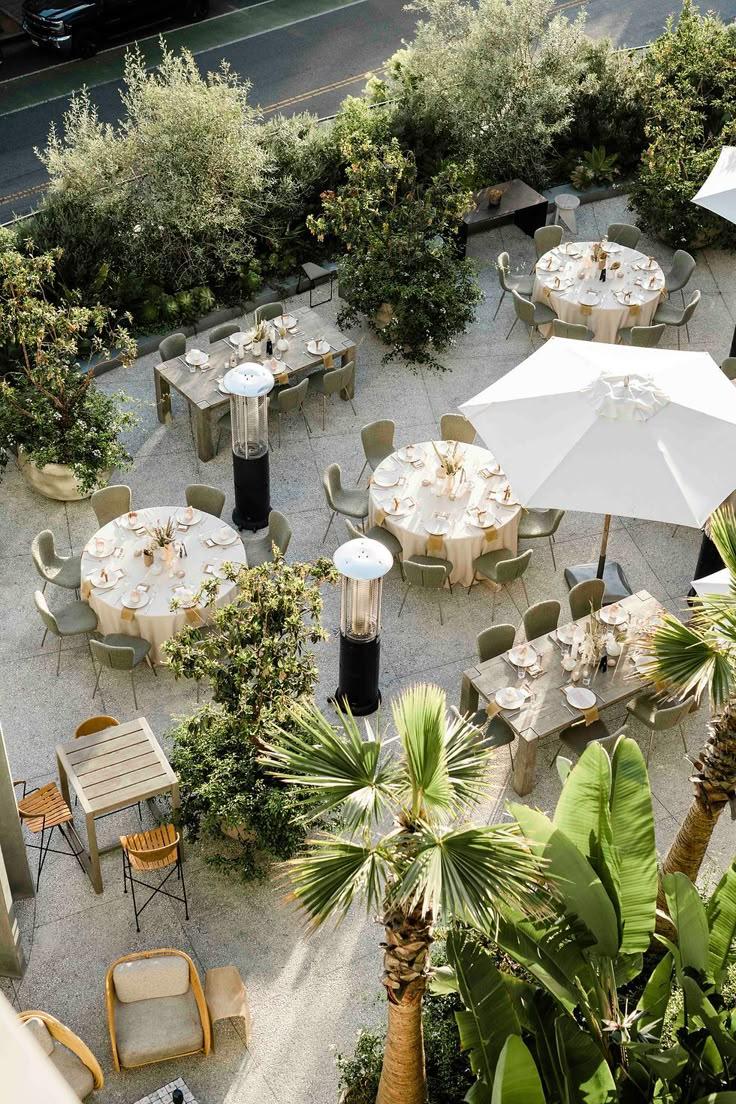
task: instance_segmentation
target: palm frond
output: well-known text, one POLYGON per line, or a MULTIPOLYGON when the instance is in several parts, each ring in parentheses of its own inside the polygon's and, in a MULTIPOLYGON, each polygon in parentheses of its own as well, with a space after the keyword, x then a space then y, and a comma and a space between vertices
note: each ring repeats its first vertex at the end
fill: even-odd
POLYGON ((469 720, 462 718, 459 714, 447 723, 445 743, 445 755, 449 778, 457 805, 467 808, 474 806, 487 796, 488 775, 494 758, 494 750, 486 745, 479 730, 469 720))
POLYGON ((338 710, 339 727, 335 728, 314 703, 293 705, 291 713, 295 726, 292 730, 281 729, 279 743, 266 744, 261 761, 268 771, 285 782, 302 787, 311 792, 308 800, 311 814, 316 818, 340 807, 346 827, 353 829, 374 823, 395 799, 394 790, 399 778, 398 769, 389 757, 381 757, 381 743, 379 739, 364 739, 352 713, 338 710))
POLYGON ((407 791, 406 800, 414 820, 421 818, 440 819, 450 816, 455 806, 455 793, 451 783, 445 751, 446 720, 446 695, 439 687, 428 684, 419 684, 405 690, 392 704, 394 722, 405 754, 404 767, 407 791))
POLYGON ((710 517, 709 521, 710 535, 731 575, 732 579, 736 579, 736 514, 731 506, 724 506, 715 511, 710 517))
POLYGON ((538 913, 546 907, 547 899, 542 883, 540 862, 534 857, 513 825, 490 825, 433 831, 426 825, 415 845, 415 856, 396 891, 399 898, 442 917, 445 924, 454 921, 469 922, 484 928, 490 927, 501 905, 516 908, 525 914, 538 913))
POLYGON ((704 632, 692 624, 686 625, 668 614, 659 628, 654 632, 646 650, 649 658, 647 673, 669 690, 673 690, 685 695, 694 692, 699 696, 709 688, 713 704, 718 705, 728 700, 734 690, 734 677, 733 662, 730 652, 714 632, 704 632))
POLYGON ((713 631, 717 633, 723 644, 736 645, 736 586, 731 582, 732 591, 727 594, 709 594, 695 597, 691 600, 692 608, 691 626, 703 634, 713 631))
POLYGON ((310 841, 305 852, 281 867, 291 887, 289 897, 309 916, 309 926, 314 930, 331 918, 341 920, 356 900, 363 899, 369 913, 380 909, 383 900, 386 882, 393 871, 388 853, 380 841, 375 845, 370 842, 361 843, 336 836, 325 836, 310 841))

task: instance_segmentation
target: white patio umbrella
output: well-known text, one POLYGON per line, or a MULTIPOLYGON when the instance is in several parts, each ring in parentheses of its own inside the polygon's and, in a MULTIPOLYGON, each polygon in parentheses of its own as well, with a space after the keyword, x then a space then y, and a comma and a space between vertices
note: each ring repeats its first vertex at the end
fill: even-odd
POLYGON ((726 567, 713 573, 692 581, 693 590, 700 596, 715 594, 726 594, 730 593, 731 576, 730 572, 726 567))
POLYGON ((519 500, 527 508, 557 508, 606 514, 599 563, 565 569, 570 585, 584 578, 605 577, 608 602, 630 592, 619 564, 606 564, 607 537, 611 514, 699 527, 736 485, 736 390, 707 353, 673 351, 583 342, 553 337, 515 369, 459 407, 502 465, 519 500))
POLYGON ((736 223, 736 147, 724 146, 717 162, 704 184, 693 198, 693 202, 719 215, 732 223, 736 223))

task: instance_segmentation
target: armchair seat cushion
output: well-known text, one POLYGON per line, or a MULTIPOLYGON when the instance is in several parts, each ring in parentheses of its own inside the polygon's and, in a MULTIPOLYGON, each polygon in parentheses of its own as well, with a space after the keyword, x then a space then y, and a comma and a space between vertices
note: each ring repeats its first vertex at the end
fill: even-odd
POLYGON ((54 1040, 45 1023, 39 1017, 32 1017, 25 1021, 26 1026, 47 1056, 51 1055, 54 1049, 54 1040))
POLYGON ((204 1048, 204 1036, 198 1007, 192 989, 183 994, 127 1003, 115 1002, 115 1034, 121 1066, 129 1068, 156 1062, 177 1056, 196 1052, 204 1048))
POLYGON ((113 976, 116 998, 123 1003, 130 1003, 162 997, 182 996, 190 988, 189 968, 187 960, 177 955, 162 955, 157 957, 122 962, 115 966, 113 976))
POLYGON ((91 1072, 78 1056, 60 1044, 56 1043, 50 1056, 50 1060, 80 1100, 84 1100, 94 1089, 94 1079, 91 1072))
POLYGON ((110 646, 132 648, 134 655, 133 665, 136 666, 145 659, 149 652, 151 646, 149 641, 142 638, 116 633, 111 633, 100 637, 103 643, 110 646))

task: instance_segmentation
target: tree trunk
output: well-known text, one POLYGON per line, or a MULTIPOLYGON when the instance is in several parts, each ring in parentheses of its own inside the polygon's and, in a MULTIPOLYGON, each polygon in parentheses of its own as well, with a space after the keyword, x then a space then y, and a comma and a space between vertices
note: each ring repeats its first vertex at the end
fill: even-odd
POLYGON ((698 874, 718 818, 724 807, 724 803, 707 805, 696 795, 670 847, 662 866, 662 875, 678 872, 685 873, 694 883, 698 874))
POLYGON ((418 907, 408 912, 405 908, 386 905, 383 918, 386 937, 384 944, 384 975, 382 980, 388 997, 388 1021, 383 1063, 376 1104, 426 1104, 427 1094, 422 1022, 422 1000, 427 981, 432 937, 432 916, 423 914, 418 907))

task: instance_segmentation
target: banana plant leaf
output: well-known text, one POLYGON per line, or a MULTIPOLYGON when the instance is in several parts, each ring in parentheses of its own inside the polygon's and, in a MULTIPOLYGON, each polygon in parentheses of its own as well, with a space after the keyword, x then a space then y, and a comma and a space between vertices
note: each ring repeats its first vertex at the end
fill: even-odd
POLYGON ((649 1031, 659 1037, 665 1015, 671 996, 672 990, 674 962, 671 954, 666 954, 660 960, 648 979, 637 1005, 637 1010, 643 1011, 645 1015, 642 1021, 647 1023, 649 1031))
POLYGON ((590 1034, 565 1016, 558 1016, 555 1022, 555 1030, 559 1060, 563 1073, 566 1091, 565 1104, 615 1104, 618 1098, 613 1075, 602 1052, 593 1040, 590 1034))
POLYGON ((727 967, 734 957, 734 941, 736 937, 736 861, 724 874, 709 901, 706 910, 706 914, 710 933, 708 947, 708 973, 716 985, 720 986, 727 967))
POLYGON ((553 1024, 559 1013, 559 1005, 551 995, 540 988, 512 975, 504 974, 504 980, 523 1030, 526 1034, 528 1043, 532 1048, 533 1055, 548 1097, 555 1101, 564 1101, 566 1094, 564 1079, 557 1054, 557 1042, 553 1024))
POLYGON ((541 1081, 531 1054, 520 1037, 511 1035, 507 1040, 498 1061, 491 1100, 491 1104, 546 1104, 541 1081))
MULTIPOLYGON (((571 913, 583 923, 594 939, 589 953, 614 959, 619 951, 619 928, 617 914, 600 878, 596 875, 591 865, 573 842, 542 813, 518 804, 511 804, 510 810, 516 819, 534 854, 544 859, 556 892, 561 896, 566 914, 571 913)), ((571 784, 572 773, 563 790, 563 794, 571 784)))
POLYGON ((428 985, 428 990, 435 995, 449 995, 459 992, 459 986, 456 972, 452 966, 444 965, 433 969, 428 985))
POLYGON ((667 899, 670 915, 678 931, 678 941, 681 971, 692 970, 706 977, 709 964, 709 931, 705 908, 695 886, 684 873, 666 874, 661 882, 667 899))
POLYGON ((688 1063, 688 1053, 683 1047, 677 1044, 669 1048, 662 1049, 657 1043, 628 1043, 626 1049, 628 1054, 636 1057, 654 1077, 667 1081, 671 1081, 679 1075, 688 1063))
POLYGON ((550 937, 548 930, 542 930, 523 920, 519 914, 509 914, 500 918, 492 933, 499 947, 534 976, 570 1014, 580 1001, 580 992, 576 980, 588 991, 593 985, 590 967, 576 942, 570 938, 563 945, 560 940, 550 937))
POLYGON ((697 1017, 706 1028, 713 1040, 722 1058, 727 1061, 736 1059, 736 1039, 726 1028, 718 1013, 695 980, 688 976, 681 974, 678 980, 682 988, 688 1015, 697 1017))
POLYGON ((647 951, 655 924, 658 878, 652 800, 646 764, 636 741, 625 737, 617 742, 612 759, 611 824, 617 857, 618 894, 622 924, 621 954, 629 955, 647 951))
POLYGON ((699 1098, 694 1104, 736 1104, 736 1092, 730 1091, 711 1093, 707 1096, 699 1098))
POLYGON ((459 991, 466 1010, 455 1013, 460 1037, 461 1049, 468 1052, 471 1068, 486 1088, 485 1094, 477 1085, 471 1088, 473 1104, 489 1099, 494 1080, 494 1071, 508 1037, 512 1035, 521 1036, 521 1027, 502 975, 495 965, 489 952, 461 933, 453 931, 447 936, 446 949, 448 959, 455 972, 459 991))

